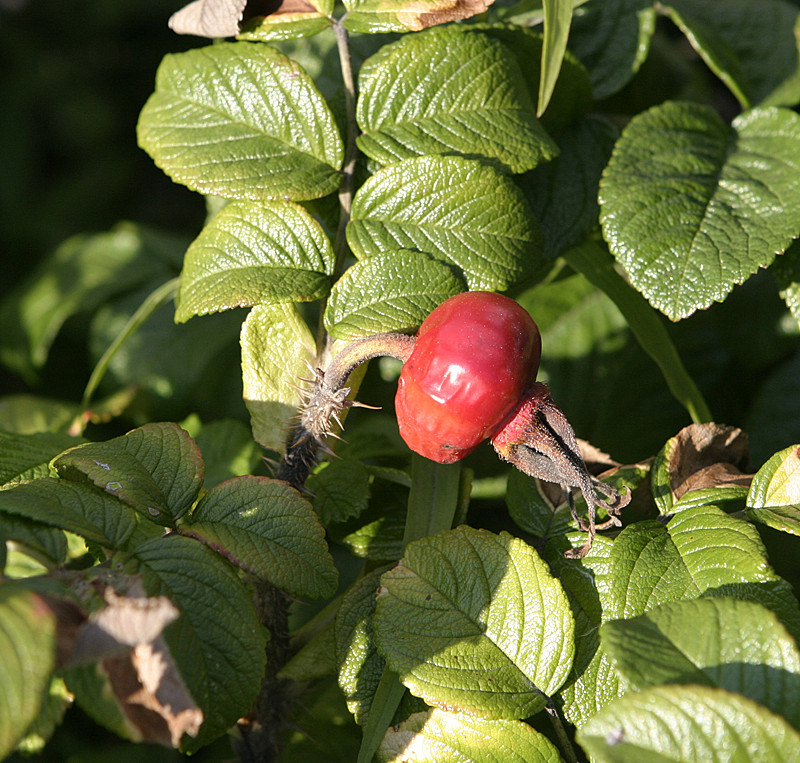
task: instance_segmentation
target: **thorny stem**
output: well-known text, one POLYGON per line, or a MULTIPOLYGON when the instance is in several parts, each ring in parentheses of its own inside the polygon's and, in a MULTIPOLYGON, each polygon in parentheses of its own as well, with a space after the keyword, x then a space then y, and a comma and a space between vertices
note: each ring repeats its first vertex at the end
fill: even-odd
MULTIPOLYGON (((267 666, 259 696, 250 713, 238 726, 242 737, 233 744, 241 763, 270 763, 279 759, 291 699, 289 682, 277 678, 278 673, 291 656, 288 621, 289 599, 286 594, 262 580, 255 580, 256 604, 261 621, 267 628, 271 637, 267 645, 267 666)), ((339 192, 340 216, 334 247, 336 260, 332 280, 338 279, 343 271, 348 250, 345 233, 350 214, 354 190, 354 174, 358 153, 356 142, 357 130, 355 115, 355 82, 352 68, 348 35, 341 20, 334 20, 333 25, 337 41, 346 101, 347 124, 346 149, 342 181, 339 192)), ((318 437, 310 437, 300 426, 292 435, 276 476, 298 489, 302 490, 320 443, 318 437)), ((317 339, 317 349, 320 356, 327 340, 322 322, 326 304, 323 299, 320 312, 320 321, 317 339)), ((354 365, 340 378, 342 385, 356 365, 354 365)), ((339 371, 333 377, 340 379, 339 371)))

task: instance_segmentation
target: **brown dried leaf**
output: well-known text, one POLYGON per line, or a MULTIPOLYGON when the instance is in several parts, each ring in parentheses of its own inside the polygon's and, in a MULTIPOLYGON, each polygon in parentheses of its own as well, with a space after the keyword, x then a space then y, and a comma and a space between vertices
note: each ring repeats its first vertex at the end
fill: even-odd
POLYGON ((195 0, 172 15, 169 20, 169 27, 178 34, 188 34, 210 38, 235 36, 239 31, 239 27, 248 0, 195 0))
POLYGON ((193 700, 175 664, 165 640, 160 635, 151 643, 138 645, 127 656, 104 659, 102 666, 108 676, 110 685, 122 711, 139 732, 143 741, 178 747, 184 734, 196 736, 203 721, 203 713, 193 700))
POLYGON ((742 470, 746 468, 749 456, 747 435, 739 428, 711 423, 690 425, 679 432, 670 443, 668 467, 670 478, 670 487, 675 501, 689 491, 704 488, 718 487, 729 484, 749 485, 753 475, 742 475, 742 470))
POLYGON ((136 646, 154 641, 168 624, 179 617, 179 612, 169 599, 163 596, 148 598, 142 594, 141 581, 137 580, 131 585, 128 596, 120 596, 109 586, 103 591, 107 604, 105 608, 92 614, 79 633, 69 660, 70 665, 83 664, 127 653, 136 646))
POLYGON ((469 18, 485 11, 495 0, 413 0, 397 11, 398 21, 412 31, 419 31, 434 26, 461 19, 469 18))

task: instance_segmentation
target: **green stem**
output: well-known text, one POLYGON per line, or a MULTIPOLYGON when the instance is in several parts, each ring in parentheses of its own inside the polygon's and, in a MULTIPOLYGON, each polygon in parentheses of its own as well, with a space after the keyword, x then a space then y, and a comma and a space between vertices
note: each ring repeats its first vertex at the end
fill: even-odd
POLYGON ((661 320, 649 304, 616 270, 610 254, 598 244, 590 241, 568 250, 562 256, 572 268, 601 290, 616 304, 642 347, 658 365, 674 397, 686 408, 694 423, 712 422, 712 415, 703 397, 685 367, 661 320))
POLYGON ((91 398, 106 372, 110 363, 114 356, 128 340, 155 311, 165 304, 174 299, 178 291, 179 277, 166 282, 149 294, 139 307, 129 319, 124 327, 104 353, 96 365, 85 388, 81 405, 84 410, 88 408, 91 398))
MULTIPOLYGON (((404 549, 410 542, 450 528, 462 502, 461 477, 461 463, 442 465, 415 454, 412 458, 412 480, 403 543, 404 549)), ((373 700, 358 756, 357 763, 369 763, 377 751, 404 693, 404 688, 397 675, 386 666, 373 700)))
POLYGON ((551 699, 547 704, 546 709, 551 721, 552 726, 564 756, 566 763, 577 763, 577 757, 573 746, 567 734, 562 720, 554 704, 551 699))

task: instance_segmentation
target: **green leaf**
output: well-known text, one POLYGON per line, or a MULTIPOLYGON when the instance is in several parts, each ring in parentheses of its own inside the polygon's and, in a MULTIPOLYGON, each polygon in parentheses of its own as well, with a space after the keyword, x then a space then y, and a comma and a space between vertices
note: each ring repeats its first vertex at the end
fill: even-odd
MULTIPOLYGON (((592 92, 588 74, 581 62, 567 50, 561 63, 561 69, 553 91, 547 111, 541 115, 540 122, 550 134, 557 135, 568 125, 582 116, 588 111, 592 103, 592 92)), ((501 42, 514 54, 532 99, 537 99, 541 80, 541 65, 544 43, 542 34, 532 29, 511 24, 488 23, 475 25, 474 29, 501 42)))
POLYGON ((0 513, 0 553, 4 550, 6 540, 12 540, 25 546, 28 553, 32 552, 39 562, 44 562, 40 555, 44 555, 48 561, 56 565, 63 563, 67 553, 67 542, 63 531, 57 528, 31 520, 23 516, 0 513))
POLYGON ((800 536, 800 446, 794 445, 776 454, 765 463, 753 478, 747 500, 747 517, 784 532, 800 536))
POLYGON ((350 339, 381 332, 408 332, 416 329, 432 310, 448 298, 466 290, 466 284, 452 272, 451 267, 422 253, 405 250, 398 250, 376 255, 350 266, 331 291, 325 314, 325 326, 334 338, 350 339))
POLYGON ((388 729, 376 758, 383 763, 399 763, 411 760, 421 763, 439 763, 444 760, 477 763, 558 763, 562 760, 555 746, 543 735, 521 721, 487 719, 435 709, 424 712, 414 713, 408 719, 388 729))
MULTIPOLYGON (((587 621, 595 627, 610 620, 636 617, 664 603, 706 597, 729 597, 756 602, 773 611, 793 634, 800 632, 800 610, 789 585, 775 574, 767 562, 765 550, 754 527, 747 522, 729 516, 713 505, 704 505, 679 511, 666 525, 655 521, 641 521, 624 528, 614 543, 596 544, 580 565, 591 571, 594 589, 584 590, 583 598, 587 621)), ((587 627, 588 638, 578 642, 577 680, 561 692, 565 715, 571 722, 580 727, 609 701, 623 693, 627 683, 616 672, 602 647, 598 648, 592 630, 587 627), (588 659, 586 667, 582 670, 579 663, 588 659)))
POLYGON ((779 365, 767 375, 756 394, 746 418, 746 430, 750 438, 752 459, 754 463, 761 463, 771 457, 775 451, 784 448, 793 443, 800 442, 800 407, 796 404, 800 396, 800 351, 779 365))
POLYGON ((281 453, 285 450, 285 442, 300 401, 297 389, 298 380, 308 376, 310 366, 316 355, 315 343, 310 331, 292 304, 277 304, 269 306, 257 306, 251 310, 242 328, 241 340, 242 354, 243 396, 250 413, 253 438, 263 446, 281 453))
POLYGON ((181 532, 199 539, 240 567, 265 579, 294 596, 319 597, 330 596, 335 592, 338 575, 325 541, 324 531, 309 503, 284 482, 257 476, 245 476, 230 479, 211 489, 203 498, 192 513, 191 522, 181 528, 181 532))
POLYGON ((800 13, 794 5, 783 0, 760 0, 756 5, 749 0, 728 0, 723 4, 710 0, 670 0, 662 9, 681 30, 712 71, 725 83, 744 108, 757 105, 794 106, 800 99, 800 67, 798 63, 798 32, 800 28, 800 13))
POLYGON ((192 506, 202 486, 204 469, 202 458, 196 444, 187 433, 175 423, 149 423, 110 441, 90 443, 74 447, 54 460, 53 466, 62 478, 79 481, 88 481, 132 507, 152 521, 169 526, 192 506))
POLYGON ((101 661, 90 664, 67 668, 62 671, 69 690, 74 694, 76 704, 99 725, 111 731, 121 738, 136 742, 142 742, 142 733, 125 714, 111 686, 108 674, 101 661))
POLYGON ((509 475, 506 494, 506 501, 510 516, 521 529, 535 536, 544 538, 563 533, 570 529, 571 519, 568 508, 565 504, 560 511, 548 495, 544 483, 515 469, 509 475))
POLYGON ((261 452, 252 438, 249 428, 242 422, 231 419, 225 419, 204 424, 194 438, 203 456, 205 466, 204 486, 207 490, 232 477, 243 476, 252 473, 261 460, 261 452))
POLYGON ((149 596, 166 595, 181 611, 180 617, 165 629, 164 635, 190 693, 203 711, 205 719, 197 738, 185 744, 188 749, 195 750, 224 733, 249 710, 259 691, 265 664, 265 634, 258 621, 250 592, 233 568, 217 554, 198 541, 181 536, 167 536, 149 541, 137 548, 135 554, 149 596))
POLYGON ((41 755, 47 743, 52 736, 56 728, 61 725, 65 713, 72 704, 73 697, 60 677, 51 677, 49 688, 39 713, 31 725, 27 728, 25 736, 17 746, 17 750, 24 756, 41 755))
POLYGON ((794 242, 786 251, 783 256, 777 257, 770 270, 778 285, 780 295, 786 303, 792 315, 800 326, 800 243, 794 242))
POLYGON ((373 699, 386 664, 375 648, 372 619, 376 604, 376 597, 380 584, 380 577, 387 567, 382 567, 370 572, 355 583, 345 594, 335 620, 334 634, 336 649, 336 660, 339 666, 338 683, 347 701, 348 708, 359 725, 365 725, 373 699))
POLYGON ((343 522, 350 518, 359 516, 367 507, 369 499, 371 478, 367 467, 358 460, 345 459, 326 462, 321 469, 310 475, 307 484, 308 489, 313 496, 314 508, 324 526, 334 523, 343 522))
POLYGON ((334 4, 333 0, 308 0, 295 5, 280 3, 275 11, 254 17, 243 24, 237 39, 256 41, 271 41, 288 40, 312 36, 331 26, 334 4))
MULTIPOLYGON (((237 364, 237 343, 244 315, 242 310, 232 310, 179 325, 174 322, 174 305, 171 301, 159 308, 142 323, 110 357, 107 372, 110 381, 117 385, 135 385, 145 399, 154 403, 149 415, 154 419, 169 419, 201 405, 216 416, 240 414, 241 388, 236 378, 227 373, 227 369, 237 364)), ((136 319, 135 314, 149 297, 142 291, 106 304, 96 312, 91 324, 90 347, 94 358, 99 360, 136 319)))
POLYGON ((800 116, 786 109, 757 109, 737 117, 729 128, 710 107, 686 103, 665 103, 635 117, 624 130, 600 184, 601 223, 612 253, 625 269, 633 285, 656 307, 675 321, 724 298, 734 286, 774 260, 776 252, 784 251, 800 230, 800 213, 792 201, 800 190, 800 116))
POLYGON ((38 714, 46 695, 50 680, 50 675, 55 665, 56 641, 56 624, 54 615, 40 597, 12 583, 0 583, 0 652, 3 656, 0 666, 0 758, 4 758, 12 752, 38 714))
POLYGON ((356 116, 362 133, 356 142, 363 153, 381 164, 389 164, 416 156, 436 154, 456 154, 487 159, 514 173, 523 172, 554 156, 559 149, 540 125, 517 62, 511 51, 490 37, 456 27, 444 27, 422 34, 403 37, 398 42, 385 46, 365 62, 359 72, 359 94, 356 116), (436 67, 430 68, 430 60, 436 60, 436 67))
POLYGON ((0 491, 0 511, 28 518, 44 524, 70 531, 104 547, 121 548, 133 533, 136 523, 133 511, 118 499, 102 492, 91 486, 47 477, 26 482, 22 482, 0 491))
POLYGON ((647 56, 651 38, 655 29, 656 16, 652 0, 590 0, 575 10, 569 40, 571 49, 588 69, 596 100, 603 99, 618 91, 631 79, 647 56))
POLYGON ((172 276, 179 265, 184 246, 181 242, 154 233, 129 223, 122 223, 107 233, 74 236, 63 243, 14 291, 4 300, 0 309, 0 322, 4 328, 0 342, 0 359, 14 369, 24 373, 44 365, 51 346, 65 321, 74 314, 91 312, 111 296, 157 280, 161 281, 172 276))
POLYGON ((645 761, 683 763, 701 763, 714 760, 728 760, 740 763, 770 763, 793 760, 800 748, 800 736, 786 721, 746 698, 723 690, 699 686, 663 686, 629 694, 613 702, 577 733, 577 740, 592 759, 600 763, 645 761))
POLYGON ((299 205, 280 201, 230 203, 211 220, 187 251, 182 272, 175 318, 176 322, 183 322, 196 315, 264 303, 318 300, 327 293, 335 258, 330 242, 319 223, 299 205))
POLYGON ((383 575, 373 626, 377 648, 410 691, 430 704, 498 718, 524 718, 543 708, 548 698, 565 680, 571 667, 573 650, 573 622, 562 587, 532 548, 505 533, 495 535, 483 530, 462 527, 410 543, 400 564, 383 575))
POLYGON ((477 161, 451 156, 427 156, 408 160, 382 169, 366 181, 354 196, 351 220, 347 227, 347 240, 359 260, 375 256, 388 250, 401 248, 419 250, 459 268, 471 289, 489 289, 502 290, 536 273, 541 267, 541 233, 538 223, 523 196, 511 180, 496 170, 477 161))
POLYGON ((144 325, 161 309, 171 304, 176 297, 179 279, 173 278, 157 287, 147 295, 123 327, 106 348, 96 364, 86 385, 81 402, 82 409, 88 409, 93 395, 106 373, 115 356, 120 352, 127 342, 139 332, 144 325))
POLYGON ((49 474, 49 462, 57 455, 80 440, 69 435, 56 433, 16 434, 0 430, 0 485, 23 480, 35 479, 49 474))
POLYGON ((572 16, 572 0, 542 0, 544 15, 543 21, 544 35, 541 63, 542 74, 539 87, 537 111, 537 115, 541 116, 547 108, 558 78, 566 50, 572 16))
POLYGON ((361 33, 418 31, 436 25, 456 20, 469 18, 486 10, 493 0, 472 0, 444 5, 437 0, 348 0, 344 3, 347 13, 343 22, 348 31, 361 33))
POLYGON ((155 91, 141 112, 138 127, 138 142, 171 178, 198 192, 229 198, 259 200, 274 198, 301 200, 321 197, 335 191, 339 184, 344 149, 330 109, 304 70, 270 46, 247 42, 223 43, 166 56, 158 70, 155 91))
POLYGON ((545 240, 544 257, 552 260, 569 247, 578 244, 585 235, 597 225, 599 214, 597 198, 600 178, 609 158, 618 133, 610 123, 601 118, 590 116, 577 122, 565 130, 558 138, 559 156, 525 175, 521 181, 521 186, 537 217, 541 221, 545 240))
POLYGON ((672 394, 687 410, 695 423, 711 421, 712 417, 709 408, 696 384, 686 369, 664 325, 642 296, 634 290, 616 270, 612 260, 604 248, 587 241, 587 244, 569 250, 564 256, 570 266, 603 291, 617 306, 642 347, 658 366, 672 394))
POLYGON ((800 508, 800 445, 793 445, 776 454, 765 463, 753 478, 747 502, 748 506, 756 509, 763 508, 789 506, 800 508))
POLYGON ((667 683, 707 685, 743 695, 778 714, 782 714, 797 728, 800 724, 800 654, 792 637, 772 612, 755 603, 721 598, 679 602, 662 605, 636 618, 611 621, 602 626, 600 634, 603 646, 617 669, 636 690, 667 683))
POLYGON ((22 393, 20 394, 3 396, 0 400, 0 428, 8 432, 23 435, 43 433, 66 433, 74 422, 83 412, 78 404, 22 393))

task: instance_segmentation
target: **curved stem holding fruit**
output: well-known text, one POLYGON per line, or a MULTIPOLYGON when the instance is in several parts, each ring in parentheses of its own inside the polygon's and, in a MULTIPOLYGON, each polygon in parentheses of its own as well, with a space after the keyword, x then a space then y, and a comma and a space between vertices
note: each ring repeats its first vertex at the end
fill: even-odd
POLYGON ((416 337, 397 333, 383 333, 360 338, 353 341, 334 357, 325 370, 314 368, 314 379, 308 380, 312 385, 304 394, 305 400, 301 410, 299 424, 291 433, 277 477, 301 490, 309 473, 315 462, 317 451, 324 447, 324 438, 333 434, 333 422, 341 426, 339 415, 344 409, 351 407, 370 407, 347 398, 351 391, 345 384, 353 371, 365 362, 377 357, 388 356, 406 362, 414 349, 416 337))

